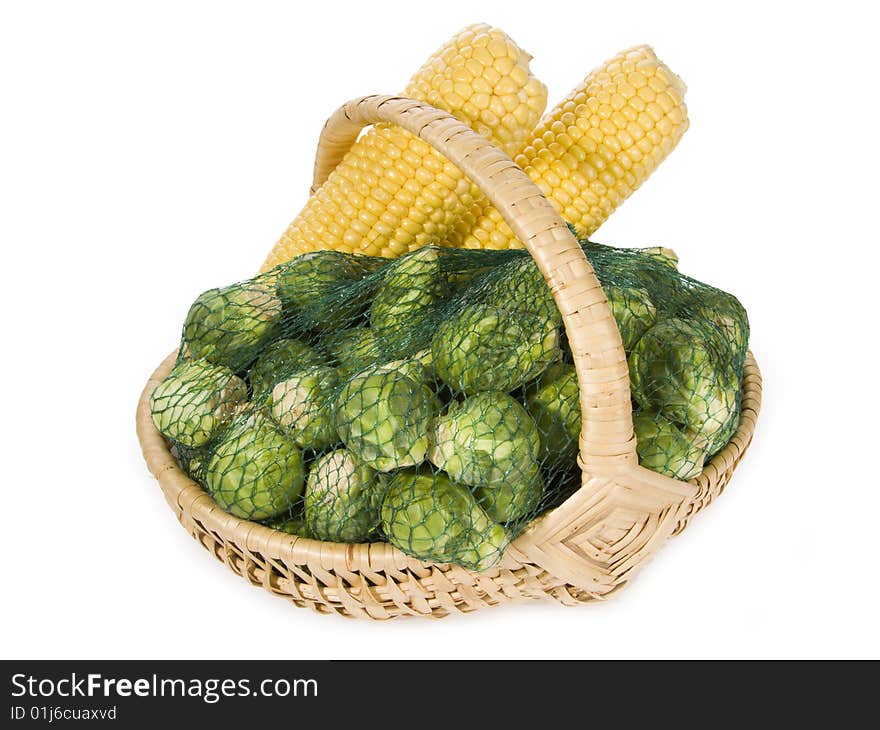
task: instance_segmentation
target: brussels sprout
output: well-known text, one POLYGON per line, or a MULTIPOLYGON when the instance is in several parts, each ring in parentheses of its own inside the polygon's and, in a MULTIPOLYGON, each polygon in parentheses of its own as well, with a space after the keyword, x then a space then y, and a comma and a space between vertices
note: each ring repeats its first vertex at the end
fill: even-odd
POLYGON ((630 379, 633 397, 644 408, 658 412, 682 428, 710 440, 721 429, 736 408, 738 382, 727 345, 710 331, 691 322, 676 318, 672 318, 660 322, 650 329, 638 342, 629 358, 630 379))
POLYGON ((442 415, 434 419, 431 425, 430 436, 431 446, 428 457, 435 466, 446 471, 454 481, 473 486, 493 485, 501 482, 518 483, 532 471, 541 447, 538 430, 533 420, 521 405, 507 394, 497 391, 489 391, 465 398, 461 403, 453 401, 442 415))
POLYGON ((382 272, 382 287, 399 288, 407 288, 412 285, 414 281, 424 284, 426 288, 437 289, 441 277, 440 258, 441 250, 439 246, 428 245, 405 254, 395 259, 389 259, 382 272))
POLYGON ((255 359, 260 349, 272 333, 281 315, 281 302, 274 294, 268 280, 261 279, 206 291, 198 297, 189 310, 183 329, 183 346, 187 355, 194 359, 204 358, 215 364, 226 366, 236 372, 240 371, 255 359))
POLYGON ((437 304, 443 296, 444 288, 439 261, 439 248, 428 246, 417 250, 389 264, 384 271, 370 309, 370 325, 382 349, 391 357, 401 357, 426 347, 433 331, 432 321, 437 311, 437 304))
POLYGON ((434 562, 452 562, 477 570, 484 570, 497 562, 508 539, 503 526, 493 522, 465 487, 454 483, 446 474, 420 470, 402 470, 389 477, 380 512, 382 529, 389 542, 413 557, 434 562))
POLYGON ((170 373, 154 391, 151 398, 151 410, 153 421, 159 431, 168 438, 187 447, 196 448, 204 445, 220 432, 232 418, 238 406, 247 400, 247 391, 244 381, 237 377, 230 369, 201 360, 179 362, 170 373))
POLYGON ((434 380, 432 356, 430 349, 425 349, 409 357, 390 361, 381 364, 375 367, 375 372, 390 372, 395 371, 403 374, 417 382, 427 383, 434 380))
POLYGON ((318 365, 301 370, 275 385, 272 391, 269 409, 273 419, 288 431, 296 444, 303 448, 318 450, 324 449, 338 442, 334 420, 333 405, 333 398, 340 381, 339 373, 336 369, 318 365))
POLYGON ((336 399, 336 425, 339 436, 348 448, 365 464, 381 471, 419 464, 424 460, 428 447, 428 424, 439 408, 439 403, 430 389, 400 371, 385 370, 380 366, 361 371, 345 383, 336 399))
POLYGON ((556 363, 546 370, 528 389, 525 399, 525 407, 536 424, 541 440, 541 447, 539 458, 546 465, 554 467, 570 463, 577 457, 579 436, 581 428, 580 394, 575 365, 563 363, 556 363))
POLYGON ((252 413, 237 419, 230 425, 206 462, 203 470, 206 489, 222 508, 234 516, 245 519, 263 520, 280 514, 301 496, 305 480, 305 467, 301 451, 287 434, 262 413, 252 413))
POLYGON ((286 316, 290 317, 297 329, 308 330, 316 329, 332 330, 352 324, 364 309, 367 292, 349 286, 360 279, 367 273, 354 256, 331 250, 323 250, 301 254, 278 268, 276 288, 277 294, 284 306, 286 316))
POLYGON ((462 403, 452 402, 443 415, 432 422, 429 458, 432 463, 445 471, 457 482, 477 487, 475 494, 481 505, 493 520, 503 522, 517 519, 534 509, 541 498, 543 482, 536 458, 542 446, 537 427, 531 417, 519 403, 505 393, 490 391, 466 398, 462 403))
POLYGON ((322 364, 323 360, 319 353, 306 343, 297 339, 290 338, 278 340, 267 347, 247 373, 255 399, 269 393, 276 384, 296 372, 305 368, 322 364))
POLYGON ((534 461, 528 472, 519 474, 514 480, 506 481, 476 488, 474 494, 479 504, 494 521, 501 523, 508 522, 519 519, 535 511, 540 503, 544 485, 540 467, 534 461))
POLYGON ((533 259, 527 255, 501 265, 496 268, 487 284, 481 300, 485 304, 509 311, 526 312, 551 321, 554 326, 562 326, 562 318, 547 282, 533 259))
POLYGON ((290 517, 286 514, 282 515, 264 522, 264 525, 272 529, 292 535, 303 537, 310 537, 306 527, 304 519, 300 516, 290 517))
POLYGON ((203 447, 190 448, 183 445, 179 442, 174 442, 171 448, 171 452, 182 470, 193 480, 200 483, 203 481, 201 474, 201 469, 207 448, 203 447))
POLYGON ((637 443, 637 449, 640 465, 648 469, 673 478, 684 480, 700 475, 706 455, 705 450, 699 445, 700 439, 693 434, 686 434, 668 419, 657 413, 643 411, 633 415, 633 422, 637 443))
POLYGON ((311 468, 305 488, 305 523, 309 533, 317 539, 346 543, 366 541, 378 526, 379 514, 383 486, 374 470, 360 462, 350 450, 339 449, 322 456, 311 468))
POLYGON ((654 323, 656 319, 656 309, 645 289, 636 287, 624 287, 605 284, 604 289, 609 305, 618 327, 625 351, 629 353, 640 338, 654 323))
POLYGON ((735 362, 740 364, 744 361, 748 347, 749 331, 749 324, 747 314, 740 302, 734 296, 722 291, 708 288, 699 295, 700 303, 688 314, 688 318, 698 322, 708 322, 716 328, 731 348, 735 362))
POLYGON ((535 378, 554 361, 560 357, 558 331, 550 319, 522 313, 510 313, 496 307, 480 304, 464 306, 460 311, 444 320, 437 328, 431 345, 435 373, 452 389, 468 394, 489 390, 509 391, 535 378))
POLYGON ((650 318, 653 323, 655 306, 668 306, 681 294, 680 289, 682 278, 671 259, 650 250, 618 250, 606 247, 599 247, 588 254, 597 276, 608 294, 608 289, 612 287, 629 288, 636 290, 636 299, 645 299, 645 306, 651 314, 650 318))
POLYGON ((418 373, 424 381, 429 381, 435 380, 432 349, 428 347, 416 353, 409 358, 409 362, 421 369, 418 373))
POLYGON ((706 460, 707 461, 727 446, 730 441, 736 433, 740 422, 740 409, 738 405, 721 429, 714 435, 708 445, 706 460))
POLYGON ((460 250, 452 255, 447 249, 444 261, 444 278, 449 293, 460 292, 467 288, 473 282, 489 273, 498 264, 488 259, 483 253, 478 257, 474 257, 470 251, 460 250))
POLYGON ((639 252, 673 269, 677 269, 679 260, 678 256, 674 250, 669 248, 657 246, 638 249, 639 252))
POLYGON ((345 371, 351 374, 385 359, 371 329, 367 327, 357 327, 330 334, 324 341, 325 347, 345 371))

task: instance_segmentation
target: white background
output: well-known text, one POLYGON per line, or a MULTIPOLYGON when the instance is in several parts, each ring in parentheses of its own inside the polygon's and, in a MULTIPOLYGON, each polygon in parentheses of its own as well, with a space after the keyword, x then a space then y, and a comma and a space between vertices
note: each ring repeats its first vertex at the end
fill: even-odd
POLYGON ((5 2, 0 10, 0 245, 3 259, 2 398, 0 405, 3 577, 0 645, 6 658, 726 657, 876 657, 880 654, 877 623, 877 450, 878 186, 876 26, 864 13, 869 4, 612 2, 384 2, 376 3, 189 3, 5 2), (444 621, 355 622, 298 609, 251 587, 213 559, 180 528, 142 462, 134 431, 134 410, 143 382, 174 344, 188 304, 202 289, 249 276, 306 199, 316 136, 324 119, 348 97, 400 90, 425 57, 461 27, 481 19, 500 26, 533 55, 532 69, 549 85, 551 106, 590 70, 623 47, 647 41, 687 83, 691 128, 670 158, 594 237, 618 245, 668 245, 678 250, 684 271, 736 293, 748 308, 766 391, 755 444, 725 495, 660 552, 631 585, 612 601, 570 610, 545 602, 514 604, 444 621))

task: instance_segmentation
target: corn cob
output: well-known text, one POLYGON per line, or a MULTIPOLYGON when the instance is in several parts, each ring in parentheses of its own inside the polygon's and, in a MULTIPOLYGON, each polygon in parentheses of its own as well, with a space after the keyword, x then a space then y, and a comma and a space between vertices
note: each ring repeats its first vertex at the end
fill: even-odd
MULTIPOLYGON (((543 118, 526 146, 514 160, 536 183, 566 221, 574 225, 581 235, 588 236, 645 180, 676 145, 688 126, 684 83, 662 63, 649 46, 638 46, 622 52, 594 71, 557 106, 543 118)), ((466 215, 462 216, 447 243, 467 248, 509 249, 523 247, 500 215, 484 198, 480 198, 466 215)))
MULTIPOLYGON (((392 125, 377 125, 361 136, 321 188, 312 197, 275 246, 263 266, 264 271, 306 251, 327 249, 391 257, 428 244, 444 241, 459 217, 471 207, 479 194, 459 170, 426 143, 392 125)), ((529 72, 529 56, 500 30, 482 24, 467 27, 438 50, 409 82, 404 94, 450 112, 512 155, 523 147, 546 107, 546 87, 529 72)))

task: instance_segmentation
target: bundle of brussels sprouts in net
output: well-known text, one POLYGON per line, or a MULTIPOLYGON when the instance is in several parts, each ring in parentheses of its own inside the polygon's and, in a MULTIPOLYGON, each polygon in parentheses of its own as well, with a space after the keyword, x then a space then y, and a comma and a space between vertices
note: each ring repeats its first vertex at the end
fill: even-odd
MULTIPOLYGON (((473 251, 427 247, 398 259, 385 260, 326 251, 306 254, 248 281, 203 293, 192 306, 185 321, 178 362, 151 398, 154 423, 173 446, 183 468, 230 514, 296 535, 335 542, 387 541, 416 558, 482 570, 496 563, 506 545, 535 517, 564 501, 581 483, 576 458, 581 418, 578 384, 560 313, 540 272, 526 251, 473 251)), ((674 254, 664 249, 621 250, 584 241, 582 246, 604 288, 628 357, 639 460, 644 467, 678 479, 692 479, 731 438, 738 426, 741 381, 748 340, 747 316, 736 298, 679 274, 674 254)))

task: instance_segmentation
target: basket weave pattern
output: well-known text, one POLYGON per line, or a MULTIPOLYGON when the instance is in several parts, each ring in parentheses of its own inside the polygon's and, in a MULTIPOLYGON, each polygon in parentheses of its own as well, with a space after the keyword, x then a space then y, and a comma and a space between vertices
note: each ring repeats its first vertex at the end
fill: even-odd
POLYGON ((751 441, 761 399, 761 377, 751 353, 745 366, 741 425, 730 444, 709 462, 700 476, 684 483, 639 467, 633 434, 628 370, 620 336, 601 287, 575 238, 534 183, 504 154, 452 116, 423 103, 398 97, 370 96, 349 102, 330 117, 322 133, 315 165, 314 186, 318 188, 366 124, 396 123, 434 146, 466 173, 482 190, 531 253, 553 293, 564 320, 581 391, 582 422, 579 462, 583 473, 582 486, 567 502, 534 521, 506 550, 500 565, 481 573, 453 565, 426 563, 409 557, 387 543, 337 545, 289 535, 226 514, 201 487, 184 474, 150 418, 150 394, 170 370, 177 354, 170 355, 149 379, 138 406, 137 429, 146 462, 182 525, 213 555, 251 583, 321 612, 383 620, 404 614, 440 617, 519 599, 548 597, 569 606, 610 596, 664 543, 722 491, 751 441))

